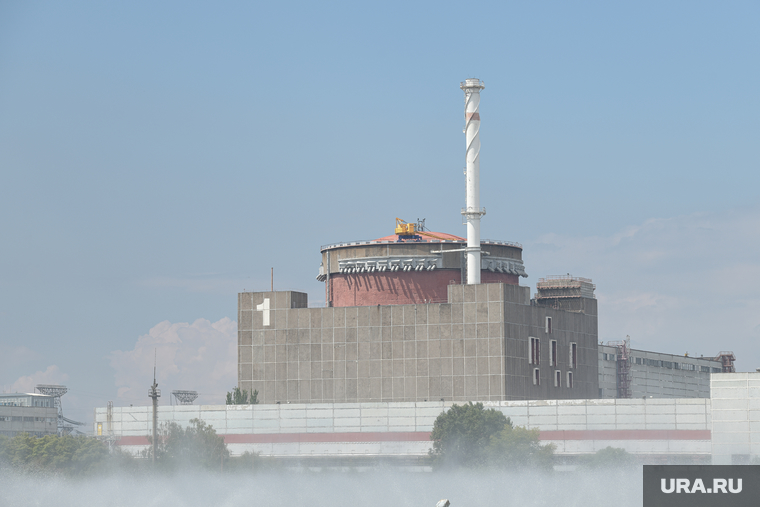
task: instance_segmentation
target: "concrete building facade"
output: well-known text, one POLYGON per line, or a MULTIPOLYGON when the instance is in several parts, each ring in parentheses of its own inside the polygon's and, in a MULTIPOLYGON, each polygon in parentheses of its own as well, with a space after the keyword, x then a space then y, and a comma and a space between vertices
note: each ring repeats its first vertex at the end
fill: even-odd
POLYGON ((585 312, 570 312, 543 306, 531 301, 529 287, 500 283, 473 285, 448 285, 446 303, 308 308, 306 294, 295 292, 240 292, 238 302, 239 388, 258 391, 261 403, 323 403, 461 401, 476 399, 485 401, 595 398, 598 394, 597 327, 596 299, 585 297, 585 312))
POLYGON ((23 393, 1 393, 0 398, 0 434, 11 438, 21 433, 26 433, 36 436, 42 436, 50 434, 57 434, 57 428, 58 414, 53 397, 39 394, 23 393))
MULTIPOLYGON (((659 398, 710 398, 710 374, 722 372, 722 364, 718 359, 712 358, 683 356, 631 349, 629 355, 629 369, 630 393, 632 398, 650 397, 659 398)), ((599 368, 599 398, 618 398, 618 369, 619 347, 600 344, 598 348, 599 368)))

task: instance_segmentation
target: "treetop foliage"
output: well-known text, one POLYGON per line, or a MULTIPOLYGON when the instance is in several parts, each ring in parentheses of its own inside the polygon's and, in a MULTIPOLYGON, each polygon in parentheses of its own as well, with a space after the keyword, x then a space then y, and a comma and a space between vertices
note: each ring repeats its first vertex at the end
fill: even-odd
POLYGON ((491 437, 506 427, 512 425, 510 420, 502 413, 494 409, 485 409, 482 403, 473 404, 470 402, 463 405, 454 405, 446 412, 441 413, 435 421, 433 430, 430 437, 433 442, 432 455, 437 463, 457 464, 463 466, 475 466, 484 464, 486 451, 490 443, 491 437))
MULTIPOLYGON (((157 433, 158 440, 156 460, 159 465, 165 468, 191 467, 198 467, 214 469, 221 469, 224 460, 229 459, 230 455, 222 436, 217 434, 214 428, 203 421, 197 418, 189 420, 191 426, 184 428, 174 422, 162 423, 157 433)), ((147 458, 152 458, 152 446, 142 454, 147 458)), ((148 439, 152 443, 152 436, 148 439)))
POLYGON ((435 422, 431 438, 434 447, 430 452, 435 467, 481 467, 488 466, 500 468, 525 467, 551 469, 554 449, 554 445, 540 445, 538 429, 529 430, 523 427, 514 427, 510 419, 501 412, 491 408, 486 410, 482 403, 470 403, 462 405, 454 405, 447 411, 440 414, 435 422))
POLYGON ((489 464, 498 468, 509 468, 516 467, 549 470, 553 469, 553 455, 556 448, 554 444, 540 445, 539 429, 529 429, 520 426, 514 427, 510 425, 491 437, 488 452, 489 464))
POLYGON ((158 450, 154 467, 152 461, 152 446, 136 456, 117 446, 110 449, 104 441, 95 437, 50 435, 37 437, 24 433, 11 438, 0 435, 0 471, 6 469, 24 473, 61 475, 71 477, 80 477, 120 472, 138 473, 160 471, 171 473, 185 469, 203 469, 227 472, 232 471, 249 472, 273 467, 277 463, 260 457, 258 453, 248 452, 236 457, 231 457, 223 437, 217 434, 213 427, 200 419, 192 419, 187 429, 173 422, 162 424, 158 432, 158 450))
POLYGON ((637 462, 636 458, 624 449, 610 446, 599 450, 594 454, 586 457, 581 461, 581 465, 587 468, 600 469, 621 468, 634 466, 637 462))
POLYGON ((226 399, 226 405, 254 405, 259 403, 258 398, 258 390, 255 390, 250 394, 250 398, 247 390, 242 390, 236 386, 231 392, 227 392, 226 399))
POLYGON ((43 437, 36 437, 23 433, 11 438, 0 436, 0 463, 20 471, 46 471, 58 474, 77 476, 89 475, 100 469, 104 461, 108 459, 109 453, 108 447, 101 441, 95 438, 82 436, 69 436, 47 435, 43 437))

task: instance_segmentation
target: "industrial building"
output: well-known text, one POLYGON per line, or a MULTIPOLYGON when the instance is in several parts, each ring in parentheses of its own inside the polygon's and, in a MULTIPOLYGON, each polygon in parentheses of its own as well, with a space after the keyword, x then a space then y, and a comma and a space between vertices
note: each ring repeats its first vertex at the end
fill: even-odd
POLYGON ((26 433, 36 436, 41 436, 57 433, 58 412, 52 396, 30 393, 1 393, 0 398, 0 435, 12 437, 20 433, 26 433))
MULTIPOLYGON (((754 404, 760 374, 741 378, 740 386, 732 381, 733 355, 722 354, 719 361, 630 350, 628 343, 599 345, 595 286, 590 279, 567 275, 540 278, 534 298, 518 279, 526 276, 520 244, 480 239, 480 219, 486 214, 479 201, 479 101, 483 83, 471 78, 460 85, 465 92, 465 113, 467 202, 461 212, 467 224, 467 238, 426 230, 423 223, 409 223, 397 218, 395 234, 368 241, 354 241, 322 246, 318 280, 325 283, 325 307, 309 308, 307 294, 294 291, 242 292, 238 294, 238 387, 258 393, 259 405, 162 406, 140 407, 96 409, 95 431, 136 452, 146 447, 155 420, 188 425, 192 418, 201 418, 223 436, 233 455, 248 451, 303 461, 331 459, 387 459, 406 463, 424 460, 430 448, 430 435, 436 417, 455 403, 479 401, 506 414, 517 425, 539 430, 542 442, 557 444, 557 455, 569 457, 592 453, 608 446, 619 447, 652 461, 682 460, 706 464, 717 451, 720 462, 743 460, 732 455, 759 454, 750 444, 758 432, 749 422, 735 436, 725 407, 754 404), (735 447, 723 443, 741 440, 735 447)), ((738 416, 750 418, 748 409, 738 416)))
POLYGON ((624 341, 616 344, 600 344, 598 348, 599 360, 599 398, 639 398, 643 397, 666 398, 710 398, 710 379, 712 373, 734 372, 734 357, 732 352, 722 352, 716 357, 691 357, 687 355, 676 355, 632 349, 624 341))
POLYGON ((238 295, 239 388, 258 391, 261 403, 324 403, 466 401, 475 399, 487 401, 594 398, 598 395, 597 326, 596 302, 590 281, 564 276, 548 300, 540 293, 531 301, 529 288, 519 286, 519 276, 526 276, 519 243, 480 239, 480 220, 487 211, 480 207, 479 184, 480 121, 479 106, 483 82, 471 78, 460 84, 465 95, 466 205, 461 211, 467 227, 467 238, 425 230, 424 222, 410 223, 396 217, 395 234, 370 241, 345 242, 322 247, 318 280, 325 282, 326 307, 309 309, 305 292, 246 292, 238 295), (582 283, 583 291, 577 290, 576 283, 582 283))

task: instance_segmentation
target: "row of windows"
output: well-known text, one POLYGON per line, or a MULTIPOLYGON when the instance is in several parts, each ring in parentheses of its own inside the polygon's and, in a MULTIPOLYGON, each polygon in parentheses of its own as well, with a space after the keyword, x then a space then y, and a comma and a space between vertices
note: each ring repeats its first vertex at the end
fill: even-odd
MULTIPOLYGON (((554 370, 554 387, 562 387, 562 372, 559 370, 554 370)), ((533 368, 533 384, 539 386, 540 386, 540 372, 539 368, 533 368)), ((569 371, 566 374, 566 382, 565 384, 567 388, 573 388, 573 372, 569 371)))
MULTIPOLYGON (((541 356, 540 351, 541 347, 539 338, 530 337, 529 340, 529 351, 528 360, 529 364, 538 365, 541 363, 541 356)), ((550 340, 549 353, 549 366, 557 366, 559 361, 558 346, 557 340, 550 340)), ((568 361, 569 368, 577 368, 577 345, 575 342, 570 342, 568 350, 569 354, 568 361)))
POLYGON ((0 422, 47 422, 53 422, 56 420, 50 417, 44 418, 46 417, 21 416, 0 416, 0 422))
MULTIPOLYGON (((723 372, 721 368, 705 366, 701 366, 690 363, 683 363, 668 361, 651 359, 639 357, 631 357, 629 360, 632 364, 643 365, 655 367, 662 367, 670 369, 678 369, 688 371, 699 371, 709 373, 718 373, 723 372)), ((603 360, 608 361, 615 361, 617 356, 614 354, 603 353, 603 360)))
POLYGON ((0 406, 28 407, 34 406, 35 407, 52 407, 51 401, 48 399, 32 399, 28 397, 12 398, 5 397, 0 399, 0 406))

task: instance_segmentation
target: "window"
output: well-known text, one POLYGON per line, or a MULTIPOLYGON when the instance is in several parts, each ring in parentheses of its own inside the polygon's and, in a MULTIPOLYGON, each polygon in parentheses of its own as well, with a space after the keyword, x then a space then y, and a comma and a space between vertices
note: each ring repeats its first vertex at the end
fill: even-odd
POLYGON ((573 388, 573 372, 567 372, 567 387, 569 388, 573 388))
POLYGON ((534 338, 530 338, 529 364, 533 364, 537 365, 540 364, 540 343, 538 338, 534 338))
POLYGON ((709 373, 710 371, 710 367, 708 366, 701 366, 701 372, 705 372, 709 373))
POLYGON ((722 372, 722 368, 717 368, 713 367, 712 369, 712 373, 720 373, 722 372))
POLYGON ((561 387, 561 371, 559 370, 555 370, 554 383, 554 387, 561 387))
POLYGON ((548 315, 545 319, 545 332, 548 334, 552 333, 552 317, 548 317, 548 315))
POLYGON ((533 384, 536 385, 540 385, 540 381, 539 370, 538 368, 534 368, 533 373, 533 384))
POLYGON ((557 341, 555 340, 551 340, 550 343, 550 366, 556 366, 557 364, 557 341))
POLYGON ((573 342, 571 343, 570 344, 570 349, 569 364, 571 368, 577 368, 577 344, 573 342))

